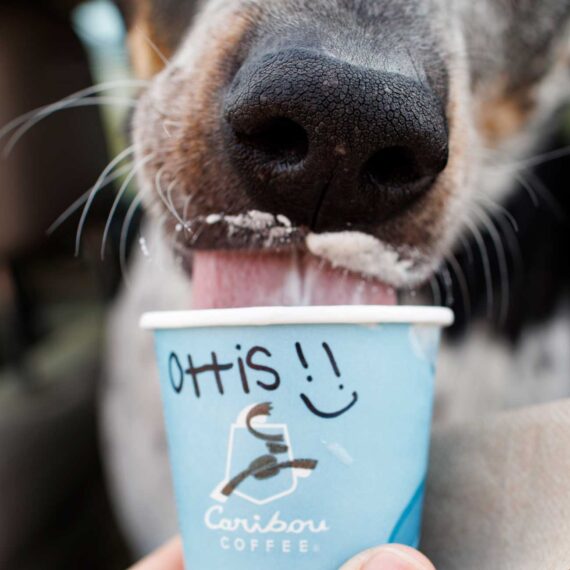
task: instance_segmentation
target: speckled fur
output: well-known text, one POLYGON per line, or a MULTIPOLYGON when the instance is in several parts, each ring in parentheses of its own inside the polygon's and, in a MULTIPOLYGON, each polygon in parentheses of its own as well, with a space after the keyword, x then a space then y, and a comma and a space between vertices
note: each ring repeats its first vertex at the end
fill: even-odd
MULTIPOLYGON (((570 93, 570 0, 398 0, 387 3, 382 0, 211 0, 204 2, 134 0, 131 15, 171 61, 164 69, 149 42, 136 38, 134 58, 145 75, 156 74, 150 88, 142 95, 133 126, 138 159, 154 155, 138 179, 151 215, 150 259, 140 255, 131 276, 132 288, 125 291, 111 322, 108 390, 103 395, 104 427, 110 474, 121 519, 137 553, 144 553, 168 536, 175 528, 156 380, 149 336, 137 331, 138 316, 145 310, 189 308, 192 287, 172 256, 170 243, 199 242, 200 226, 191 222, 212 213, 241 214, 255 207, 240 186, 239 180, 226 161, 219 132, 221 100, 225 88, 257 39, 266 34, 287 35, 309 24, 328 53, 356 65, 407 68, 421 55, 433 81, 447 91, 447 114, 450 136, 450 161, 434 188, 405 213, 376 229, 376 235, 396 248, 420 248, 427 262, 420 275, 423 279, 451 249, 469 221, 474 221, 481 196, 498 202, 512 189, 514 172, 511 164, 533 153, 554 110, 570 93), (157 173, 163 189, 171 188, 172 205, 181 216, 185 210, 191 224, 177 232, 178 221, 168 211, 165 234, 155 221, 167 208, 156 192, 157 173)), ((539 387, 530 373, 567 336, 559 322, 568 320, 566 307, 548 330, 552 341, 545 344, 543 331, 529 330, 524 337, 524 352, 517 352, 473 328, 463 345, 444 350, 438 416, 441 421, 463 420, 505 407, 523 405, 568 394, 566 360, 562 359, 562 370, 539 387), (462 390, 457 389, 457 375, 462 376, 462 390), (516 381, 525 370, 523 385, 516 381)), ((418 280, 418 272, 408 275, 410 284, 418 280)), ((254 235, 243 238, 250 245, 254 235)))
MULTIPOLYGON (((550 2, 548 7, 528 0, 515 5, 505 1, 466 2, 416 1, 389 3, 365 1, 357 4, 325 0, 310 3, 242 0, 233 2, 210 1, 204 4, 193 26, 183 34, 179 25, 173 31, 163 24, 155 29, 152 38, 172 58, 170 64, 158 73, 150 88, 142 95, 133 125, 138 159, 153 155, 140 175, 140 184, 156 212, 165 208, 155 189, 158 172, 163 189, 171 188, 174 208, 189 219, 186 231, 179 235, 179 244, 200 247, 206 234, 199 220, 211 213, 229 210, 227 214, 238 214, 256 208, 226 156, 222 132, 221 110, 224 93, 242 61, 260 45, 303 33, 310 21, 311 32, 324 52, 354 65, 404 72, 418 59, 435 89, 448 93, 447 115, 450 129, 450 161, 430 192, 401 214, 371 229, 374 235, 402 252, 419 250, 427 264, 409 275, 410 284, 424 278, 451 248, 470 211, 475 195, 483 189, 492 200, 509 190, 513 178, 497 176, 496 168, 487 176, 486 171, 490 147, 506 159, 522 158, 537 141, 527 133, 537 133, 557 103, 554 93, 561 95, 569 74, 559 68, 569 47, 561 40, 570 6, 569 2, 550 2), (525 62, 516 60, 524 52, 525 62)), ((145 70, 158 63, 153 45, 134 57, 145 70)), ((256 246, 254 236, 247 236, 243 243, 230 242, 217 235, 213 241, 225 247, 256 246)), ((147 0, 139 8, 135 35, 143 17, 154 13, 147 0)), ((170 232, 178 221, 171 215, 170 232)), ((299 239, 290 241, 299 243, 304 229, 299 227, 299 239)))

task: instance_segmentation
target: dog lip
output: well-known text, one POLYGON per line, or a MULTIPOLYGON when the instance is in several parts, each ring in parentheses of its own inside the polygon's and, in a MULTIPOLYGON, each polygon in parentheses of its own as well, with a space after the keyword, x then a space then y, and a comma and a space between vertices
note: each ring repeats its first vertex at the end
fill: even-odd
POLYGON ((303 249, 308 228, 293 225, 285 216, 279 214, 275 215, 257 210, 250 210, 243 213, 230 214, 214 212, 196 217, 186 228, 179 224, 175 228, 177 233, 176 246, 181 253, 197 250, 278 250, 303 249))
POLYGON ((191 273, 195 284, 195 306, 202 308, 223 308, 269 304, 296 305, 395 304, 397 300, 393 286, 405 285, 407 276, 414 268, 414 260, 400 257, 398 252, 372 235, 355 229, 319 234, 311 233, 309 228, 296 228, 286 216, 255 210, 250 210, 236 214, 211 212, 194 219, 194 226, 176 225, 176 248, 182 259, 184 269, 191 273), (258 288, 258 298, 247 291, 239 291, 235 284, 243 279, 248 280, 258 288))

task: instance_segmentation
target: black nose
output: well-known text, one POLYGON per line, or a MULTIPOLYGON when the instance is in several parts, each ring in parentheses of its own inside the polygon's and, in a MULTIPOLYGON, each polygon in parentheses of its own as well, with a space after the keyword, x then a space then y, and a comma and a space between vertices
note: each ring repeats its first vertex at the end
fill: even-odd
POLYGON ((448 156, 448 132, 442 102, 428 87, 415 78, 356 66, 310 50, 295 49, 266 55, 246 62, 236 76, 226 96, 224 114, 226 120, 228 152, 248 191, 260 209, 285 215, 298 224, 304 224, 321 231, 374 224, 393 216, 429 190, 437 176, 446 167, 448 156))

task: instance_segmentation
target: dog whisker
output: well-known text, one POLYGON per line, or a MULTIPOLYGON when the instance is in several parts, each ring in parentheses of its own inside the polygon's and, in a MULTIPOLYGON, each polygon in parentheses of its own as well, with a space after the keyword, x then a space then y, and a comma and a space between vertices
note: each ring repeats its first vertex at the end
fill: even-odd
POLYGON ((529 169, 543 164, 560 158, 564 158, 570 155, 570 145, 568 145, 555 150, 540 154, 535 155, 523 160, 514 162, 512 163, 521 169, 529 169))
POLYGON ((461 266, 453 252, 446 255, 446 260, 453 271, 456 277, 461 293, 464 311, 467 320, 471 319, 471 298, 466 276, 461 266))
POLYGON ((182 227, 184 227, 184 221, 174 207, 172 203, 170 203, 163 193, 161 183, 161 179, 165 168, 163 165, 157 172, 155 178, 155 184, 157 192, 161 200, 168 210, 182 227))
POLYGON ((170 64, 170 61, 163 52, 156 44, 141 27, 137 25, 136 28, 143 38, 149 45, 151 48, 157 55, 161 60, 166 67, 170 64))
POLYGON ((163 129, 168 138, 172 138, 172 135, 169 130, 167 126, 166 121, 163 121, 162 124, 163 129))
MULTIPOLYGON (((46 231, 46 235, 50 235, 55 231, 74 213, 82 206, 84 205, 88 198, 92 188, 90 188, 79 197, 55 219, 46 231)), ((130 164, 117 169, 103 180, 101 187, 104 187, 118 179, 129 171, 132 165, 130 164)))
POLYGON ((473 250, 469 241, 465 235, 461 234, 458 236, 458 240, 461 245, 461 250, 464 251, 467 256, 467 262, 471 268, 474 264, 474 257, 473 250))
POLYGON ((0 131, 0 140, 12 132, 12 136, 2 154, 7 157, 24 134, 42 120, 59 111, 72 108, 84 107, 92 105, 100 105, 135 106, 136 102, 133 98, 113 96, 89 97, 99 93, 125 87, 142 87, 148 85, 149 81, 134 79, 124 79, 98 84, 71 94, 55 102, 32 110, 17 117, 5 125, 0 131))
POLYGON ((180 217, 177 210, 174 205, 172 197, 172 192, 174 188, 178 183, 175 177, 167 187, 166 195, 171 211, 175 212, 177 213, 177 217, 182 225, 183 229, 185 224, 184 216, 180 217))
POLYGON ((7 143, 3 151, 3 158, 7 158, 24 135, 36 125, 43 120, 47 118, 57 111, 74 108, 93 106, 113 105, 130 107, 134 108, 137 102, 131 99, 115 97, 94 97, 92 98, 84 98, 67 102, 59 106, 55 109, 41 111, 32 118, 31 118, 16 130, 7 143))
POLYGON ((192 223, 188 218, 188 210, 192 201, 193 197, 193 194, 189 193, 187 197, 185 199, 183 207, 183 212, 182 217, 184 221, 184 227, 186 231, 192 232, 191 227, 192 223))
POLYGON ((442 299, 441 288, 437 279, 435 276, 432 276, 429 282, 431 288, 432 294, 432 302, 434 306, 442 306, 442 299))
POLYGON ((482 209, 478 208, 476 213, 487 230, 493 242, 496 251, 499 269, 500 285, 499 323, 502 327, 505 323, 508 315, 510 299, 509 278, 507 259, 503 242, 499 233, 494 223, 487 213, 482 209))
POLYGON ((119 262, 122 274, 126 285, 129 287, 130 283, 127 274, 127 251, 128 233, 135 214, 137 210, 142 204, 143 199, 141 194, 137 194, 133 199, 127 211, 121 228, 119 248, 119 262))
POLYGON ((521 174, 517 174, 519 175, 515 175, 516 180, 520 183, 523 188, 528 194, 532 202, 534 207, 537 208, 540 206, 540 202, 535 190, 521 174))
POLYGON ((118 154, 107 166, 103 171, 90 191, 89 195, 84 207, 77 229, 75 247, 75 255, 78 256, 80 252, 81 236, 90 208, 96 196, 99 191, 104 180, 109 173, 123 160, 134 153, 134 145, 131 145, 118 154))
POLYGON ((517 222, 515 218, 505 207, 486 196, 478 196, 475 201, 480 200, 485 203, 485 204, 481 204, 482 207, 489 210, 490 215, 495 211, 499 212, 508 220, 512 227, 515 233, 519 234, 519 227, 517 222), (486 203, 489 208, 485 206, 486 203))
POLYGON ((490 319, 492 317, 494 306, 494 300, 492 280, 491 264, 490 261, 483 236, 478 228, 470 219, 466 219, 465 224, 472 234, 474 238, 480 254, 481 256, 486 287, 487 309, 487 314, 490 319))
POLYGON ((194 245, 200 236, 203 232, 206 226, 206 224, 201 224, 201 225, 196 232, 195 230, 193 237, 191 241, 191 245, 194 245))
POLYGON ((518 235, 518 231, 515 231, 512 225, 508 223, 507 218, 497 215, 505 212, 500 211, 496 212, 489 212, 489 214, 496 222, 506 238, 509 249, 512 256, 514 266, 512 278, 513 282, 518 282, 524 276, 524 263, 519 239, 518 235))
POLYGON ((450 271, 446 263, 445 262, 440 271, 445 289, 445 306, 450 307, 454 304, 455 301, 453 293, 453 283, 450 271))
POLYGON ((489 198, 482 197, 485 203, 480 206, 485 209, 490 217, 495 221, 507 241, 508 250, 512 257, 514 266, 512 280, 518 280, 523 276, 524 270, 524 266, 519 238, 518 234, 520 230, 518 223, 514 216, 504 207, 489 198))
POLYGON ((153 158, 153 155, 149 155, 133 166, 119 189, 112 205, 106 222, 103 234, 100 254, 103 261, 105 254, 105 248, 112 221, 119 204, 130 184, 139 170, 153 158))
POLYGON ((565 211, 561 204, 543 182, 532 172, 527 171, 524 175, 520 174, 518 178, 520 180, 524 180, 526 175, 526 181, 530 186, 530 179, 532 182, 532 187, 538 194, 538 195, 544 202, 554 216, 560 221, 565 221, 567 218, 565 211))
MULTIPOLYGON (((178 127, 184 127, 185 125, 184 121, 180 120, 175 121, 175 120, 168 118, 167 118, 163 120, 163 125, 167 126, 178 127)), ((164 111, 162 114, 165 115, 164 111)))
POLYGON ((487 164, 487 168, 494 170, 503 171, 514 176, 521 171, 530 171, 536 167, 547 163, 551 161, 564 158, 570 155, 570 145, 547 152, 518 159, 512 157, 511 153, 497 148, 489 147, 480 149, 480 153, 487 164))
POLYGON ((29 111, 15 118, 5 125, 0 130, 0 140, 12 131, 23 124, 33 116, 41 112, 56 108, 60 105, 67 103, 71 101, 75 101, 103 91, 107 91, 122 87, 136 86, 140 87, 149 85, 149 81, 136 79, 124 79, 104 83, 100 83, 73 93, 59 100, 44 106, 29 111))
POLYGON ((501 242, 507 245, 505 249, 509 254, 512 261, 511 284, 508 289, 512 291, 514 286, 519 283, 524 276, 524 264, 519 237, 519 226, 517 221, 511 213, 504 207, 490 199, 484 198, 485 203, 480 206, 487 215, 489 220, 497 229, 501 235, 501 242))

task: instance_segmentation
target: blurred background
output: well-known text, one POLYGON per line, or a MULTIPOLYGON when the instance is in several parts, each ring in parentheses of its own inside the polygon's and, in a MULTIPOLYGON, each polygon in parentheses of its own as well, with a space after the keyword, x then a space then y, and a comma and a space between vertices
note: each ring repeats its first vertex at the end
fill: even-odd
MULTIPOLYGON (((122 13, 111 0, 0 0, 0 570, 125 569, 133 560, 114 515, 105 482, 97 424, 97 394, 104 379, 102 360, 105 313, 122 283, 132 245, 138 246, 140 216, 128 167, 111 161, 127 146, 129 118, 139 83, 131 78, 122 13), (95 201, 89 198, 92 188, 99 188, 95 201)), ((533 175, 544 199, 529 213, 527 192, 516 192, 506 207, 522 229, 520 244, 527 271, 513 287, 513 308, 524 306, 533 321, 545 318, 544 305, 554 310, 558 293, 548 283, 567 285, 570 266, 564 245, 569 235, 570 194, 567 189, 570 178, 569 153, 561 153, 557 159, 540 164, 533 175), (532 300, 541 308, 533 313, 532 300)), ((464 261, 476 315, 485 312, 482 260, 464 261)), ((570 112, 561 110, 545 152, 570 146, 570 112)), ((523 325, 517 310, 506 322, 509 335, 515 339, 523 325)), ((454 282, 450 304, 461 298, 460 285, 454 282)), ((459 308, 455 334, 459 334, 466 323, 459 308)), ((494 237, 483 231, 490 252, 494 237)))
POLYGON ((0 570, 125 568, 130 560, 107 498, 99 452, 96 419, 96 395, 101 373, 101 354, 105 307, 112 299, 121 281, 120 239, 136 234, 137 215, 130 216, 129 229, 123 224, 132 195, 130 187, 117 204, 102 257, 102 237, 115 196, 124 179, 125 171, 101 189, 89 212, 81 238, 79 256, 75 255, 76 232, 87 194, 111 159, 126 145, 128 113, 132 107, 133 86, 127 81, 130 75, 122 16, 116 6, 109 1, 3 0, 0 4, 0 570), (69 96, 103 82, 109 89, 93 92, 91 101, 80 101, 69 96), (40 114, 26 115, 29 111, 49 105, 40 114))

